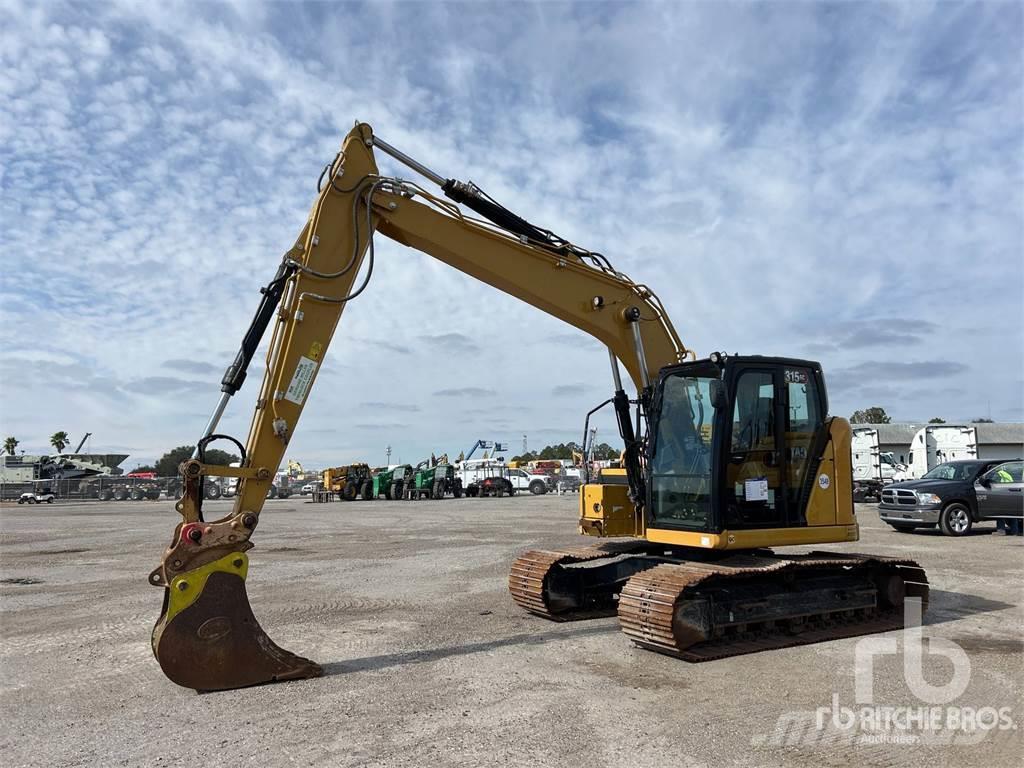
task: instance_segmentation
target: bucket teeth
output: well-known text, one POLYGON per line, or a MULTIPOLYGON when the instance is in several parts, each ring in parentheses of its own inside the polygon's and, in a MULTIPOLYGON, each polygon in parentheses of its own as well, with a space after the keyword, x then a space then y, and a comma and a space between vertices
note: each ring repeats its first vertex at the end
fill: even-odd
POLYGON ((169 601, 165 601, 165 609, 154 629, 152 641, 155 656, 167 677, 179 685, 201 691, 225 690, 279 681, 316 677, 322 674, 322 668, 314 662, 296 655, 276 645, 258 623, 250 607, 243 576, 224 570, 213 570, 202 579, 193 579, 191 585, 185 573, 186 589, 197 589, 201 592, 175 611, 175 591, 183 581, 177 579, 170 586, 169 601))

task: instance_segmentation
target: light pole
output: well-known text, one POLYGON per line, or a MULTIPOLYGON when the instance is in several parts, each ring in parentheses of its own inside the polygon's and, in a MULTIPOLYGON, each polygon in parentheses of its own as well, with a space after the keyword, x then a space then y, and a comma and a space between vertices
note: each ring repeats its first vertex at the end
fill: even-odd
POLYGON ((389 444, 386 448, 387 463, 389 466, 390 462, 390 457, 392 453, 392 449, 390 445, 389 444))

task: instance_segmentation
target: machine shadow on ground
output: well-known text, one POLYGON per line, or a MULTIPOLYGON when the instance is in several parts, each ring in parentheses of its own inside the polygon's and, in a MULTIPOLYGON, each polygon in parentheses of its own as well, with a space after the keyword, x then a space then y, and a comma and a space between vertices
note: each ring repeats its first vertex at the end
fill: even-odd
MULTIPOLYGON (((506 647, 536 645, 584 637, 620 633, 618 622, 602 622, 599 626, 592 625, 564 632, 542 632, 534 634, 519 633, 505 638, 490 641, 353 659, 323 664, 324 676, 364 671, 374 671, 395 666, 432 662, 447 658, 487 652, 506 647)), ((1010 609, 1014 607, 1010 604, 977 596, 932 589, 930 593, 930 602, 923 621, 925 626, 942 624, 958 620, 967 616, 1010 609)))
POLYGON ((923 625, 927 626, 940 624, 961 619, 973 615, 1006 610, 1016 607, 1011 604, 974 595, 940 590, 932 588, 929 594, 929 603, 922 619, 923 625))
POLYGON ((325 676, 364 671, 374 671, 394 666, 438 661, 442 659, 486 652, 507 647, 533 645, 542 645, 552 641, 569 640, 598 635, 618 634, 620 631, 617 623, 604 622, 599 626, 589 626, 563 632, 541 632, 533 634, 521 633, 497 640, 451 646, 333 662, 322 665, 325 676))

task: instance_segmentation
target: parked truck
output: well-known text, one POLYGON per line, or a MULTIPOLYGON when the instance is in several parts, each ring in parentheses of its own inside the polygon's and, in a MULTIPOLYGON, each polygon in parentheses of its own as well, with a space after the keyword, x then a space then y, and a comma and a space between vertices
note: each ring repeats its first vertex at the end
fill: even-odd
MULTIPOLYGON (((275 482, 268 489, 266 495, 266 499, 282 498, 282 499, 290 497, 293 492, 290 486, 286 483, 282 484, 275 482)), ((236 492, 236 485, 224 483, 222 490, 222 498, 232 498, 236 492)))
POLYGON ((539 474, 535 474, 521 468, 511 468, 507 470, 507 476, 516 492, 528 492, 535 495, 547 493, 553 480, 550 476, 539 474))
POLYGON ((96 498, 102 501, 143 500, 158 500, 166 485, 166 480, 137 477, 119 476, 108 476, 103 475, 86 478, 80 481, 77 488, 83 498, 96 498))
MULTIPOLYGON (((285 473, 278 473, 266 493, 266 499, 285 498, 289 498, 295 491, 292 485, 290 477, 285 473)), ((225 478, 221 484, 221 496, 224 498, 233 498, 237 491, 238 483, 238 479, 225 478)), ((230 466, 240 466, 237 462, 230 466)))
MULTIPOLYGON (((480 485, 484 479, 491 477, 503 478, 507 479, 509 470, 503 461, 497 458, 488 458, 472 459, 468 457, 456 463, 456 472, 462 482, 463 487, 467 496, 478 496, 480 485)), ((511 493, 512 489, 510 484, 509 488, 511 493)))
MULTIPOLYGON (((223 494, 222 481, 227 487, 227 479, 222 479, 210 477, 204 479, 203 486, 203 495, 206 500, 216 500, 221 498, 223 494)), ((163 490, 167 498, 181 499, 183 494, 183 487, 180 475, 175 477, 167 478, 163 483, 163 490)), ((119 499, 115 493, 114 499, 119 499)), ((100 499, 104 498, 101 494, 100 499)))
POLYGON ((928 425, 919 430, 911 441, 907 467, 904 471, 898 472, 892 478, 897 481, 918 479, 937 466, 946 462, 978 458, 976 429, 972 426, 940 425, 928 425))
POLYGON ((853 482, 853 490, 854 502, 880 501, 882 488, 896 480, 897 476, 907 470, 907 465, 897 463, 892 452, 881 452, 878 430, 872 427, 856 427, 852 430, 853 482))
POLYGON ((525 470, 519 469, 510 470, 501 458, 482 458, 480 459, 465 459, 457 465, 456 471, 467 496, 479 497, 493 495, 514 495, 521 485, 525 489, 529 488, 525 470), (510 477, 516 473, 515 481, 510 477), (521 471, 524 476, 518 476, 521 471))

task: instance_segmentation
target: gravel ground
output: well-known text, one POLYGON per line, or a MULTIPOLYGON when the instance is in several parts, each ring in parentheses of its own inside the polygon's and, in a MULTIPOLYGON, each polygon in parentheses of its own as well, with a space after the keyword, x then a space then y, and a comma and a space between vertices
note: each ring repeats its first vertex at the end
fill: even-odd
MULTIPOLYGON (((145 582, 177 520, 170 501, 0 508, 0 761, 4 766, 169 765, 594 766, 998 766, 1019 765, 1024 727, 1022 540, 994 534, 990 525, 963 539, 893 532, 879 522, 873 505, 858 505, 862 540, 836 549, 916 558, 927 569, 934 589, 923 635, 941 640, 923 655, 923 681, 910 653, 874 655, 873 705, 913 709, 909 729, 878 731, 862 720, 845 729, 846 707, 859 707, 854 676, 856 638, 693 665, 637 649, 619 632, 615 618, 557 625, 525 614, 512 603, 504 586, 510 562, 522 548, 575 544, 576 498, 548 496, 487 500, 310 504, 298 499, 268 501, 253 552, 248 587, 256 614, 277 643, 326 665, 321 679, 200 696, 164 679, 149 650, 149 631, 160 610, 161 593, 145 582), (943 686, 964 669, 941 654, 953 640, 970 661, 966 688, 953 701, 921 686, 943 686), (990 721, 1001 707, 1004 729, 950 730, 951 717, 990 721)), ((907 645, 905 633, 888 633, 889 641, 907 645)), ((229 506, 219 501, 208 505, 208 516, 229 506)))

